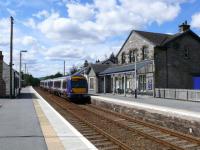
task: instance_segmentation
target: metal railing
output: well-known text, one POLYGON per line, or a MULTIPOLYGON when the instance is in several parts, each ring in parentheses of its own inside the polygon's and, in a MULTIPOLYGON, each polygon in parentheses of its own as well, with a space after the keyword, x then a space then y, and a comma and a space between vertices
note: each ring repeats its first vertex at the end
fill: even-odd
POLYGON ((160 98, 175 99, 180 100, 195 101, 200 101, 200 90, 196 90, 184 89, 176 89, 160 88, 156 88, 155 91, 155 97, 160 98))

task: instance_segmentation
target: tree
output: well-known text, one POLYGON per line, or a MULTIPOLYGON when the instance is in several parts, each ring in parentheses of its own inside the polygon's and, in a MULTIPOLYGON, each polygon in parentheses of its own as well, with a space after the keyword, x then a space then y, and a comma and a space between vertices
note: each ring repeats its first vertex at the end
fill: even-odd
POLYGON ((36 78, 31 75, 27 74, 23 74, 24 83, 22 84, 25 86, 29 85, 34 86, 39 86, 40 82, 40 79, 36 78))
POLYGON ((96 59, 96 63, 99 63, 100 62, 99 58, 97 61, 96 59))
POLYGON ((87 67, 89 64, 87 60, 85 60, 84 65, 84 67, 87 67))
POLYGON ((117 61, 117 58, 115 56, 113 52, 112 52, 109 58, 109 60, 113 62, 114 63, 118 62, 117 61))
POLYGON ((78 68, 77 67, 73 65, 71 69, 70 68, 70 73, 71 75, 77 72, 78 70, 78 68))
POLYGON ((42 80, 51 79, 61 77, 64 75, 59 72, 58 71, 55 75, 51 75, 40 78, 42 80))

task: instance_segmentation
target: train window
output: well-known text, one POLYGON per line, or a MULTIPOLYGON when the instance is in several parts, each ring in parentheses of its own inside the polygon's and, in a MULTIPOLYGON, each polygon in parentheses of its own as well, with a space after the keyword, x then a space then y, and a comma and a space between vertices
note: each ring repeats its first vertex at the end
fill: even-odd
POLYGON ((71 82, 72 88, 86 88, 87 84, 87 81, 85 80, 80 79, 82 80, 72 80, 71 82))
POLYGON ((66 89, 66 85, 67 83, 65 79, 63 82, 63 89, 66 89))
POLYGON ((61 81, 55 81, 54 85, 56 88, 60 88, 61 86, 61 81))

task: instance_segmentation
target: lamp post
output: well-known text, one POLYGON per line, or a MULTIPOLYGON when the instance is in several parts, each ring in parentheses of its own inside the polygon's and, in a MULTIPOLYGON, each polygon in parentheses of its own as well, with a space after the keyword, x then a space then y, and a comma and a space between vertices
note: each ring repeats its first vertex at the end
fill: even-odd
POLYGON ((21 65, 22 57, 22 53, 24 53, 28 51, 26 50, 21 50, 20 53, 20 62, 19 75, 19 81, 20 93, 21 91, 21 65))
POLYGON ((13 28, 14 20, 12 16, 10 17, 11 25, 10 40, 10 97, 11 99, 13 94, 12 91, 13 91, 12 88, 13 85, 11 84, 13 83, 12 80, 13 82, 12 77, 12 73, 13 69, 12 71, 13 61, 13 28))
POLYGON ((65 77, 65 59, 64 62, 64 74, 63 74, 65 77))

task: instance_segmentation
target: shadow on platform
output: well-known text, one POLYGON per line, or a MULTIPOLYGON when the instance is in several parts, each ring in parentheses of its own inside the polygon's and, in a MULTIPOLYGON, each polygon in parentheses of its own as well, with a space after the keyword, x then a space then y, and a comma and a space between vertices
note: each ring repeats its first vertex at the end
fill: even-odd
POLYGON ((22 93, 16 98, 21 99, 37 99, 38 97, 33 93, 22 93))

